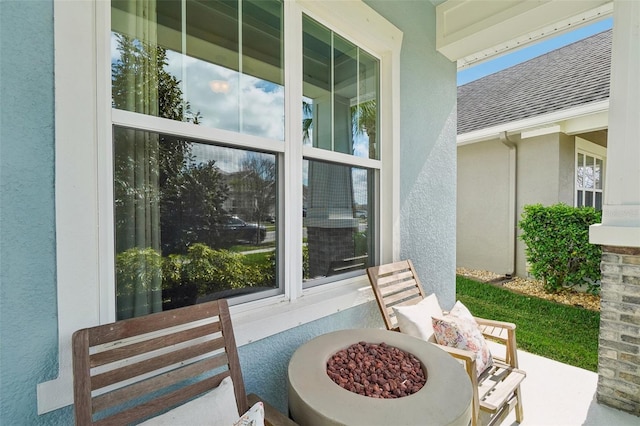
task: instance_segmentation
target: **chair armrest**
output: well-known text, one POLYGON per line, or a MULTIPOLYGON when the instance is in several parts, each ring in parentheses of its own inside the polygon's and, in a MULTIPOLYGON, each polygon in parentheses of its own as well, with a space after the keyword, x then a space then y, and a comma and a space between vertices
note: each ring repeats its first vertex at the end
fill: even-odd
POLYGON ((509 346, 510 341, 514 340, 516 325, 512 323, 474 317, 480 329, 484 336, 509 346))
POLYGON ((509 330, 515 330, 517 326, 513 323, 494 320, 476 317, 474 317, 474 318, 479 325, 489 326, 494 327, 501 328, 509 330))
POLYGON ((266 402, 260 398, 255 394, 249 394, 247 397, 250 407, 254 404, 259 401, 263 402, 264 406, 265 414, 265 425, 276 426, 298 426, 295 422, 285 415, 266 402))
POLYGON ((503 358, 497 357, 513 367, 518 368, 516 333, 516 325, 513 323, 474 317, 484 336, 501 343, 505 345, 505 357, 503 358))

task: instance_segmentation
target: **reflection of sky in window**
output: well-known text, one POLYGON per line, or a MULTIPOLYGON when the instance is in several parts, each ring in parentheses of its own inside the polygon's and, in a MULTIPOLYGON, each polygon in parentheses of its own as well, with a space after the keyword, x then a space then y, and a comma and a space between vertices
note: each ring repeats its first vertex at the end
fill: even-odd
POLYGON ((244 163, 248 160, 253 158, 258 159, 268 159, 275 163, 275 155, 249 151, 238 149, 198 143, 192 143, 192 148, 191 152, 197 164, 206 163, 214 159, 215 166, 226 173, 233 173, 242 170, 244 163))
POLYGON ((262 90, 266 93, 268 93, 277 92, 282 90, 282 86, 273 83, 268 81, 262 80, 257 80, 255 87, 262 90))
POLYGON ((366 169, 356 168, 352 168, 352 179, 353 183, 354 199, 355 203, 363 205, 363 204, 367 204, 367 178, 368 172, 366 169))
MULTIPOLYGON (((277 84, 247 75, 242 75, 233 70, 167 49, 167 63, 165 70, 179 80, 184 100, 189 102, 192 113, 201 112, 200 124, 209 127, 235 131, 278 140, 284 140, 284 87, 277 84), (210 86, 211 81, 221 81, 227 83, 228 90, 215 93, 210 86), (242 118, 239 112, 242 107, 242 118), (239 128, 242 121, 242 129, 239 128)), ((111 33, 111 59, 112 65, 120 59, 116 34, 111 33)))
POLYGON ((117 49, 118 47, 116 35, 113 31, 111 34, 110 40, 111 52, 111 63, 114 64, 120 57, 120 53, 117 49))
POLYGON ((242 150, 198 143, 194 143, 192 146, 192 153, 197 163, 205 163, 212 160, 215 160, 215 165, 224 172, 231 173, 239 171, 243 163, 248 157, 249 152, 242 150))
POLYGON ((185 98, 190 104, 192 112, 200 112, 202 118, 200 124, 205 126, 235 131, 280 140, 284 140, 284 87, 251 76, 243 75, 224 67, 174 52, 168 52, 168 72, 179 77, 184 69, 183 83, 185 98), (209 86, 210 81, 222 81, 228 83, 228 90, 215 93, 209 86), (238 111, 242 107, 242 118, 238 111), (242 129, 240 129, 240 117, 242 121, 242 129))
POLYGON ((363 133, 358 133, 354 135, 353 144, 353 155, 357 157, 369 158, 369 137, 365 132, 361 132, 363 133))

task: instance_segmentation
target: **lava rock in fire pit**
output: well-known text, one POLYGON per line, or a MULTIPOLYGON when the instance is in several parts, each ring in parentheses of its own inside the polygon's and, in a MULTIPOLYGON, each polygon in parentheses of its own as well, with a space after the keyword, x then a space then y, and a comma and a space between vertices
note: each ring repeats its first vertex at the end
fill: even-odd
POLYGON ((375 398, 398 398, 410 395, 419 391, 426 384, 427 374, 423 370, 420 362, 415 356, 395 347, 386 345, 385 343, 375 344, 363 342, 359 342, 330 356, 327 362, 327 374, 335 383, 345 389, 358 394, 375 398))

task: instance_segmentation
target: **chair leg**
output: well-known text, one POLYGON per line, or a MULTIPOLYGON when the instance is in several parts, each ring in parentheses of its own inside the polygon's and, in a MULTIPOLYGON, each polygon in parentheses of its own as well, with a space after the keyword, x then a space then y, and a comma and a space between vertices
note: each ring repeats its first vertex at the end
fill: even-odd
POLYGON ((520 423, 522 422, 524 417, 523 410, 522 400, 520 386, 518 386, 516 390, 514 392, 516 396, 516 408, 515 406, 516 420, 519 424, 520 423))
POLYGON ((466 371, 469 376, 471 382, 472 390, 472 417, 471 426, 480 426, 481 422, 480 415, 480 406, 478 390, 478 382, 476 374, 475 361, 466 364, 466 371))
POLYGON ((477 392, 474 392, 474 394, 472 402, 472 411, 471 422, 471 426, 481 426, 480 421, 480 414, 479 403, 477 395, 477 392))

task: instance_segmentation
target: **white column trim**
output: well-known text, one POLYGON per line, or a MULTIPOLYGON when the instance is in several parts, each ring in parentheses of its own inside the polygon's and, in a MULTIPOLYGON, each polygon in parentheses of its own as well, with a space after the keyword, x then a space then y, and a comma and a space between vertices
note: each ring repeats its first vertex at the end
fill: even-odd
POLYGON ((637 77, 640 73, 640 2, 634 1, 614 0, 614 16, 608 141, 602 224, 591 226, 590 231, 590 242, 595 244, 631 247, 640 247, 640 119, 640 82, 637 77))

